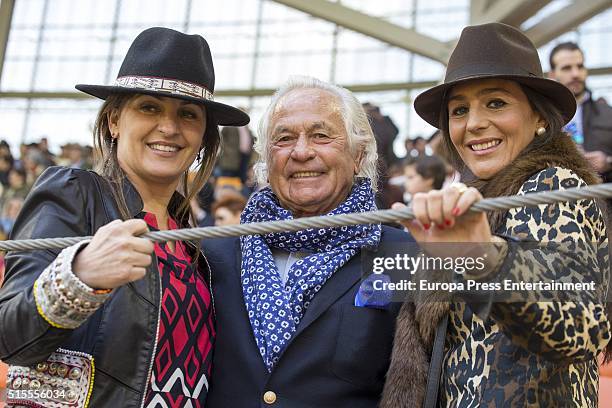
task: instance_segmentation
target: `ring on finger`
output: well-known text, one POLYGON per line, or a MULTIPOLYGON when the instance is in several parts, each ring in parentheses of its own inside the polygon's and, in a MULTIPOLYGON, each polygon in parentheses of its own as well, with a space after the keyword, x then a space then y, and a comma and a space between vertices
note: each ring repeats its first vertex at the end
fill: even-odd
POLYGON ((454 188, 460 195, 464 193, 468 190, 468 188, 465 184, 458 182, 450 185, 450 187, 454 188))

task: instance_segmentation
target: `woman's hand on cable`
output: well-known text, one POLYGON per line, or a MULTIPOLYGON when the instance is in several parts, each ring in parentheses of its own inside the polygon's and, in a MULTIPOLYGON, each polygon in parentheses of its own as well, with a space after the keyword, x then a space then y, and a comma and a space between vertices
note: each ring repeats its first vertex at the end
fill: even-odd
MULTIPOLYGON (((479 191, 473 187, 469 188, 460 183, 454 183, 440 190, 433 190, 429 192, 415 194, 412 200, 412 209, 416 219, 403 222, 403 223, 426 253, 432 256, 454 257, 467 256, 482 256, 484 251, 493 253, 490 243, 497 242, 498 238, 493 236, 485 213, 473 213, 468 211, 471 205, 483 199, 479 191), (446 245, 442 243, 452 243, 452 245, 446 245)), ((396 203, 392 208, 397 209, 403 208, 404 204, 396 203)))
POLYGON ((146 273, 146 267, 150 265, 152 261, 151 255, 154 250, 154 243, 144 238, 138 238, 139 235, 148 231, 146 222, 137 218, 125 221, 116 220, 102 227, 97 231, 88 245, 78 253, 73 262, 73 272, 82 282, 94 289, 113 289, 130 282, 138 280, 144 277, 146 273))

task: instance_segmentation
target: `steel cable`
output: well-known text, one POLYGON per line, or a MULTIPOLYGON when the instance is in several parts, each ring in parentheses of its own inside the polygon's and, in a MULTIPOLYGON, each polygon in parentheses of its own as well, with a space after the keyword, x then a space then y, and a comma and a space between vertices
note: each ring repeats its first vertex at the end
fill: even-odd
MULTIPOLYGON (((408 207, 400 210, 391 209, 360 213, 342 214, 343 215, 306 217, 297 219, 226 226, 214 227, 187 228, 183 229, 149 232, 139 236, 149 239, 154 242, 162 242, 182 240, 200 240, 206 238, 215 238, 267 234, 276 232, 295 231, 312 228, 319 228, 338 227, 351 225, 392 222, 413 219, 414 215, 411 209, 408 207)), ((561 190, 541 192, 518 196, 506 196, 481 200, 470 207, 470 211, 479 212, 502 210, 563 202, 569 202, 587 199, 612 197, 612 183, 561 190)), ((68 247, 83 240, 92 238, 88 237, 67 237, 0 241, 0 250, 9 251, 23 251, 41 249, 55 249, 68 247)))

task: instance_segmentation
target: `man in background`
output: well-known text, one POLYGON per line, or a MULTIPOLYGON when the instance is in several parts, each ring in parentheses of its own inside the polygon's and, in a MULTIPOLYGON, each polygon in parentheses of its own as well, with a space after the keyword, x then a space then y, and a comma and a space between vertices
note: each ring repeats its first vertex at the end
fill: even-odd
POLYGON ((551 69, 548 76, 560 82, 572 91, 576 99, 578 108, 573 119, 566 125, 565 129, 573 138, 576 143, 583 148, 586 157, 598 173, 603 177, 605 182, 612 182, 612 109, 602 97, 593 101, 591 91, 585 86, 588 73, 584 63, 584 54, 577 44, 572 42, 563 42, 554 47, 550 54, 549 60, 551 69))
MULTIPOLYGON (((254 140, 252 132, 246 125, 242 127, 223 127, 221 131, 222 148, 217 163, 218 170, 217 175, 223 177, 238 177, 243 185, 246 181, 249 167, 253 158, 253 144, 254 140)), ((246 108, 239 108, 246 112, 246 108)))

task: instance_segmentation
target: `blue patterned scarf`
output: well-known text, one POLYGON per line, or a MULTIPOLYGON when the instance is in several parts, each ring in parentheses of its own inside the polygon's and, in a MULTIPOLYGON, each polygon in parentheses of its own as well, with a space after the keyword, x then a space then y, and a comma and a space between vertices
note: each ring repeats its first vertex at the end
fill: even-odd
MULTIPOLYGON (((305 313, 313 298, 333 273, 345 264, 364 247, 375 249, 379 245, 381 234, 381 225, 366 225, 346 226, 335 228, 309 229, 300 231, 246 236, 241 237, 242 258, 241 273, 243 292, 246 307, 257 345, 267 368, 270 373, 288 343, 305 313), (311 254, 299 260, 290 268, 287 281, 284 287, 270 248, 276 248, 292 252, 304 252, 311 254)), ((280 206, 277 198, 269 187, 252 195, 241 217, 241 223, 247 223, 293 219, 292 214, 280 206)), ((376 210, 373 192, 368 179, 362 179, 354 185, 348 198, 327 215, 333 215, 376 210)))

